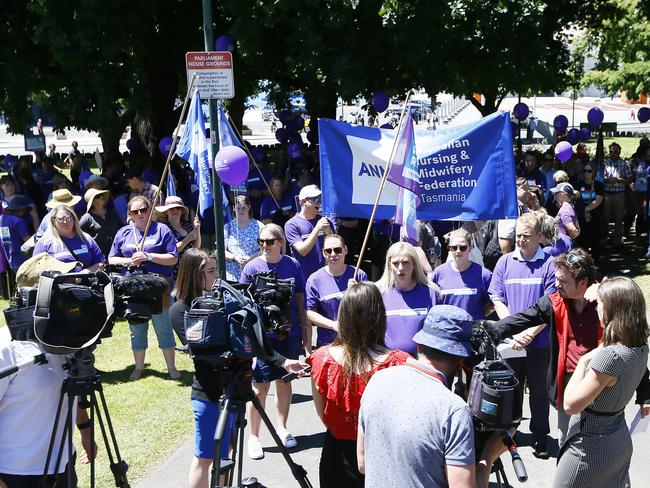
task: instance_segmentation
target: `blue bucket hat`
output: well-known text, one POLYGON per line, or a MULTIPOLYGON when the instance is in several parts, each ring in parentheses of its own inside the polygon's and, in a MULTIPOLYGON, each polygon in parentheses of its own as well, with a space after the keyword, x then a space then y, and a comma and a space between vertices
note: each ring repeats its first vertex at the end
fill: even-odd
POLYGON ((433 348, 455 356, 468 357, 472 354, 471 342, 473 318, 464 310, 458 307, 450 305, 436 305, 430 309, 424 322, 423 328, 413 337, 413 341, 419 344, 433 348))

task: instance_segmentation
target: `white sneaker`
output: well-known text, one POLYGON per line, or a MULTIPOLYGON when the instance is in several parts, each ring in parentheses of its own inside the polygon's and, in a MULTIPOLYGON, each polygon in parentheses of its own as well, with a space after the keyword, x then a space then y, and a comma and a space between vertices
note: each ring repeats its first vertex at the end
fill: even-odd
POLYGON ((260 441, 258 437, 249 437, 247 445, 249 458, 257 460, 264 458, 264 452, 260 441))
POLYGON ((297 442, 290 432, 286 431, 279 431, 278 434, 280 438, 283 442, 283 445, 287 448, 293 448, 297 446, 297 442))

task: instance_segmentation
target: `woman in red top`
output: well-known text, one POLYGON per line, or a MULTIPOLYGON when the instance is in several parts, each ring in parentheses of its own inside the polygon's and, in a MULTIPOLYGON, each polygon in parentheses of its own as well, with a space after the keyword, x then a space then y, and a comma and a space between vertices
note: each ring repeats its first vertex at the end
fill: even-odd
POLYGON ((341 300, 338 317, 338 336, 334 343, 316 350, 306 361, 312 366, 312 388, 315 407, 319 416, 327 428, 319 469, 320 484, 321 488, 336 487, 364 487, 364 478, 357 468, 356 443, 358 418, 361 396, 373 373, 390 366, 403 364, 410 355, 401 351, 386 349, 384 341, 386 326, 385 306, 378 288, 372 282, 361 282, 350 286, 341 300))

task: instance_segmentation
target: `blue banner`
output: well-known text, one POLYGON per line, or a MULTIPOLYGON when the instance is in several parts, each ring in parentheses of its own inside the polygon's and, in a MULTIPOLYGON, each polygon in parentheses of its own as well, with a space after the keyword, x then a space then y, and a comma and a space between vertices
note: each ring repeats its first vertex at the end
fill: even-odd
MULTIPOLYGON (((515 183, 515 169, 509 113, 496 113, 474 123, 433 131, 416 129, 415 140, 419 176, 421 205, 417 208, 417 218, 422 219, 467 221, 518 217, 515 183)), ((351 217, 369 218, 396 135, 394 130, 372 128, 326 119, 319 119, 319 138, 323 213, 351 217)), ((400 187, 388 181, 384 187, 377 212, 376 219, 388 219, 394 216, 400 187)))

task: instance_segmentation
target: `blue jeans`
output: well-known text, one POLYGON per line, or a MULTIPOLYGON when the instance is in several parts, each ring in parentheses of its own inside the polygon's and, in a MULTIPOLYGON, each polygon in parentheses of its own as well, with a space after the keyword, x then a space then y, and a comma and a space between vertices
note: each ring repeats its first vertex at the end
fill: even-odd
MULTIPOLYGON (((175 342, 172 328, 169 316, 169 308, 164 308, 162 313, 153 315, 151 320, 155 331, 160 349, 171 349, 175 347, 175 342)), ((132 351, 137 351, 146 350, 148 346, 147 332, 149 322, 140 324, 129 324, 131 335, 131 345, 132 351)))

